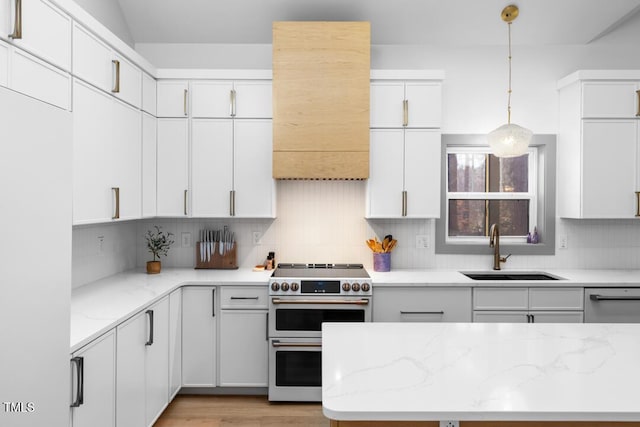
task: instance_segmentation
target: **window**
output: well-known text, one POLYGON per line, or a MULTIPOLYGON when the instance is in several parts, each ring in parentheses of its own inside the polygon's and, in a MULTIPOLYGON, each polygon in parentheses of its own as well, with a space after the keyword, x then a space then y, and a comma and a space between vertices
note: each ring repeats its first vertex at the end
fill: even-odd
POLYGON ((537 158, 537 148, 533 147, 525 155, 514 158, 497 158, 489 152, 488 147, 461 147, 451 146, 446 148, 446 205, 447 241, 465 240, 471 242, 488 235, 490 225, 497 222, 500 226, 501 237, 516 242, 526 243, 527 234, 536 224, 536 196, 537 168, 535 163, 537 158))
POLYGON ((528 152, 522 156, 514 158, 497 158, 491 154, 484 135, 446 135, 442 135, 442 198, 440 218, 436 220, 436 253, 473 254, 491 253, 488 244, 488 235, 491 224, 496 223, 500 225, 501 247, 505 253, 522 254, 555 254, 555 135, 535 135, 528 152), (536 226, 541 239, 539 244, 526 244, 527 233, 532 232, 536 226))

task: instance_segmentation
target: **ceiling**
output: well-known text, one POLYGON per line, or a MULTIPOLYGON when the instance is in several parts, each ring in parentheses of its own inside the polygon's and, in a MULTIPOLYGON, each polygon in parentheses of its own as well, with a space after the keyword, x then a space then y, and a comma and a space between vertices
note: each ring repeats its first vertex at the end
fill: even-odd
MULTIPOLYGON (((500 20, 500 11, 510 0, 255 0, 118 0, 134 43, 170 43, 271 44, 271 25, 273 21, 308 20, 362 20, 371 22, 372 44, 502 45, 506 43, 506 25, 500 20)), ((520 7, 520 15, 513 25, 513 43, 527 45, 588 44, 640 15, 640 0, 521 0, 515 3, 520 7)))

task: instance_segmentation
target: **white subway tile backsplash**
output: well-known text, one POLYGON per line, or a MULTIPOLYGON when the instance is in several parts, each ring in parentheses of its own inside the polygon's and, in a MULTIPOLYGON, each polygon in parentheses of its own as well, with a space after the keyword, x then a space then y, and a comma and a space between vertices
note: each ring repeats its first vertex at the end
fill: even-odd
MULTIPOLYGON (((73 227, 73 287, 125 270, 142 266, 151 258, 147 251, 143 237, 147 230, 158 224, 165 230, 174 233, 176 242, 162 261, 166 267, 195 267, 195 247, 182 248, 180 240, 182 232, 191 232, 193 244, 198 241, 198 230, 205 228, 221 228, 226 225, 235 232, 238 245, 238 266, 249 267, 263 263, 269 251, 275 251, 277 262, 357 262, 372 270, 372 255, 364 241, 375 236, 381 239, 389 233, 399 242, 392 254, 392 269, 489 269, 492 265, 491 255, 439 255, 434 252, 435 221, 411 219, 364 220, 366 181, 278 181, 277 186, 277 219, 219 219, 163 218, 73 227), (429 248, 415 248, 415 235, 429 235, 429 248), (255 230, 262 234, 261 245, 253 246, 252 234, 255 230), (98 236, 104 236, 103 251, 99 251, 98 236)), ((568 236, 568 249, 557 249, 554 256, 511 256, 503 269, 599 268, 640 268, 640 222, 633 220, 573 220, 557 219, 556 224, 556 236, 568 236)))

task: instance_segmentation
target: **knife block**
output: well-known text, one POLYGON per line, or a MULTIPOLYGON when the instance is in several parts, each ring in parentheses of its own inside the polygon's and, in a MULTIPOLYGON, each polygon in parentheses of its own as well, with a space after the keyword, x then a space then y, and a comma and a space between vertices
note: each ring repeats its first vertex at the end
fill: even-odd
POLYGON ((196 242, 196 269, 237 269, 237 246, 235 243, 233 247, 222 255, 219 252, 217 244, 215 245, 209 261, 206 260, 206 253, 205 256, 205 260, 201 262, 200 251, 200 242, 196 242))

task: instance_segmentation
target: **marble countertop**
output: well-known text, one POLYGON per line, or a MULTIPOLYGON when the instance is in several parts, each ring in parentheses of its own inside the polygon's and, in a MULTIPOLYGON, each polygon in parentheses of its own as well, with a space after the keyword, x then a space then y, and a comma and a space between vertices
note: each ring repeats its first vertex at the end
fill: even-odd
MULTIPOLYGON (((157 275, 147 275, 143 269, 137 269, 124 272, 78 287, 71 292, 71 332, 70 347, 72 352, 80 348, 129 317, 183 285, 267 285, 272 271, 253 272, 249 267, 233 270, 198 270, 191 268, 167 268, 157 275)), ((484 281, 472 280, 456 270, 394 270, 384 273, 367 270, 375 287, 396 286, 487 286, 495 287, 504 286, 592 286, 605 287, 640 286, 640 270, 544 270, 567 280, 547 281, 484 281)), ((501 270, 505 272, 513 272, 519 270, 501 270)))
POLYGON ((343 324, 329 323, 323 325, 322 393, 324 415, 333 420, 443 420, 582 421, 640 421, 637 387, 640 382, 640 324, 563 324, 419 323, 371 323, 343 324))
MULTIPOLYGON (((398 285, 415 286, 528 286, 534 284, 538 286, 578 286, 603 287, 640 286, 640 270, 624 269, 615 270, 555 269, 532 269, 528 270, 506 269, 496 271, 496 273, 538 272, 549 273, 562 279, 561 280, 541 281, 524 280, 520 281, 505 280, 499 281, 490 281, 472 280, 461 272, 477 272, 481 271, 472 269, 448 270, 408 270, 393 270, 389 272, 378 272, 367 270, 376 286, 398 285)), ((483 272, 494 273, 494 270, 481 270, 483 272)))
POLYGON ((250 269, 224 270, 200 270, 185 268, 163 269, 160 274, 148 275, 143 268, 120 273, 79 287, 72 291, 71 299, 70 344, 71 352, 75 351, 147 306, 167 295, 178 287, 186 285, 267 285, 272 271, 255 272, 250 269))

